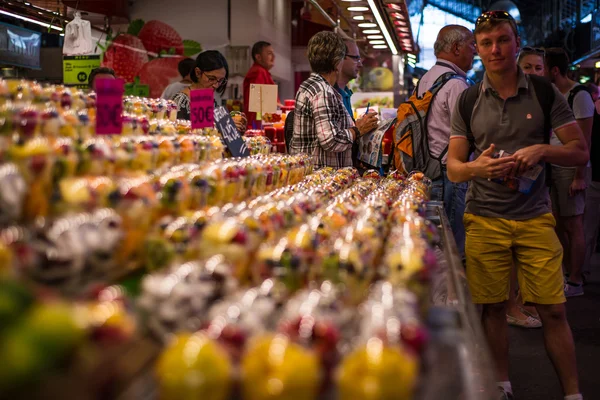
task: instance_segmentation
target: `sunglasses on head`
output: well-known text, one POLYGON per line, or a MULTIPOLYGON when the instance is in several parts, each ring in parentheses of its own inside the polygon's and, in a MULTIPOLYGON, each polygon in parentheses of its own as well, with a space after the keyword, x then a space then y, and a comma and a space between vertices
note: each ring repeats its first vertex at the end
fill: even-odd
POLYGON ((541 55, 545 55, 545 50, 541 48, 536 48, 528 46, 524 47, 521 50, 522 53, 532 53, 541 55))
POLYGON ((512 16, 508 12, 499 10, 489 11, 485 12, 478 17, 475 24, 476 28, 482 23, 492 20, 503 20, 511 22, 515 24, 517 23, 512 16))

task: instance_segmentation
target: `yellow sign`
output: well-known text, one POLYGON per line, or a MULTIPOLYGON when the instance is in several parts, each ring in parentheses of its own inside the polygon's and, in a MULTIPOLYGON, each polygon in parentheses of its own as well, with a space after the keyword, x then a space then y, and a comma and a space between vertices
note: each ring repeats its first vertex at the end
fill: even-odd
POLYGON ((75 85, 81 88, 87 88, 89 76, 93 69, 100 67, 100 55, 89 55, 87 56, 63 56, 63 81, 65 85, 75 85))

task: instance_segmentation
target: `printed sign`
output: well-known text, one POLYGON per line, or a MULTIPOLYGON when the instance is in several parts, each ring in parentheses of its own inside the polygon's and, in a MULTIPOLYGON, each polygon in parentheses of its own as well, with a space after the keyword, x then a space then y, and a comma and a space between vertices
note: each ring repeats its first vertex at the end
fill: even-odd
POLYGON ((92 70, 100 67, 100 55, 90 55, 88 56, 63 56, 63 81, 65 85, 74 85, 80 88, 87 88, 88 86, 89 76, 92 70))
POLYGON ((261 114, 268 113, 277 113, 277 103, 278 89, 277 85, 252 84, 250 85, 249 104, 249 111, 261 114))
POLYGON ((123 106, 124 80, 120 79, 97 79, 95 82, 97 99, 96 100, 97 107, 96 128, 96 134, 100 135, 111 134, 121 134, 123 120, 122 116, 123 106))
POLYGON ((245 142, 239 133, 234 122, 226 108, 222 107, 217 107, 214 111, 214 119, 218 130, 221 134, 229 150, 234 157, 249 157, 249 150, 247 147, 245 142))
POLYGON ((214 94, 213 89, 195 89, 190 91, 190 117, 192 129, 201 129, 207 127, 212 127, 214 122, 214 94))

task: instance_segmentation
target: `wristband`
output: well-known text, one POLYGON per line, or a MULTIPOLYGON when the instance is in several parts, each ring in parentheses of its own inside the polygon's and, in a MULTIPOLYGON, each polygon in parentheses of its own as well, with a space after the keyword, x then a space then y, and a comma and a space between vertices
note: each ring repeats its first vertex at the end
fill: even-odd
POLYGON ((351 127, 350 129, 354 131, 355 135, 355 139, 358 139, 361 135, 360 130, 355 126, 351 127))

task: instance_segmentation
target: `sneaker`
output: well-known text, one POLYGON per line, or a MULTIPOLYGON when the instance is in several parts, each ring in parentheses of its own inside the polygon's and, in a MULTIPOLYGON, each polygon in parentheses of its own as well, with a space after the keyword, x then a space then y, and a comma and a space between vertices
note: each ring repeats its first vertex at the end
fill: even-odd
POLYGON ((514 400, 514 396, 512 392, 508 392, 503 389, 502 387, 498 387, 498 389, 500 393, 498 400, 514 400))
POLYGON ((567 281, 564 286, 564 291, 565 297, 573 297, 580 296, 584 295, 583 285, 581 284, 576 284, 567 281))
POLYGON ((535 318, 531 316, 527 316, 526 320, 519 319, 507 314, 507 321, 509 325, 524 328, 541 328, 542 324, 540 320, 535 318))

